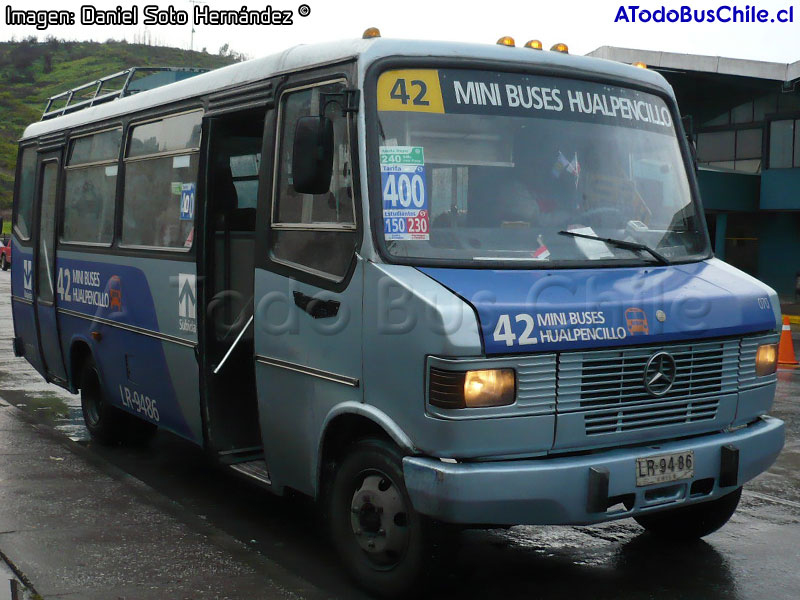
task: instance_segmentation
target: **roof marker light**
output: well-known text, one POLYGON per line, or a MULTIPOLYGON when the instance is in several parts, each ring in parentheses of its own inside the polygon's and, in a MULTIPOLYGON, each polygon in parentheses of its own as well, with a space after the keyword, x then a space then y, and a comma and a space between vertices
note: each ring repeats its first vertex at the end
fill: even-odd
POLYGON ((515 41, 512 37, 508 36, 503 36, 496 41, 497 45, 501 45, 505 46, 514 47, 515 45, 515 41))
POLYGON ((556 43, 549 49, 552 51, 568 54, 569 50, 567 45, 563 43, 556 43))
POLYGON ((362 36, 362 39, 367 39, 380 38, 381 34, 379 29, 375 27, 370 27, 365 30, 362 36))
POLYGON ((533 39, 535 40, 530 40, 526 43, 524 47, 526 48, 538 50, 542 50, 543 49, 543 45, 541 41, 537 40, 533 39))
POLYGON ((644 69, 646 69, 649 67, 643 62, 639 61, 631 63, 631 66, 644 69))

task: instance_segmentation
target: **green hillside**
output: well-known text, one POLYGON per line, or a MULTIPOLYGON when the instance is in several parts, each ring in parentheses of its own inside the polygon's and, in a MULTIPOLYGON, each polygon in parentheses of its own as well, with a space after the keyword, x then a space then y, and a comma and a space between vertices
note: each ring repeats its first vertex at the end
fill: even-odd
POLYGON ((20 42, 0 42, 0 215, 8 214, 12 203, 14 168, 16 160, 16 143, 26 126, 32 122, 39 120, 48 97, 100 77, 112 74, 131 66, 169 66, 215 68, 235 62, 238 57, 224 49, 224 55, 214 55, 203 52, 189 52, 181 49, 111 41, 105 43, 87 42, 67 42, 51 39, 41 43, 29 38, 20 42))

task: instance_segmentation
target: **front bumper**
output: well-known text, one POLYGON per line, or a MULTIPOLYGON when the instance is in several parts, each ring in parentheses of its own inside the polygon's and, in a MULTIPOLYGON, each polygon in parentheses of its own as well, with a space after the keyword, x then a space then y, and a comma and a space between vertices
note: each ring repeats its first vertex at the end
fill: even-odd
POLYGON ((763 417, 742 429, 653 445, 619 448, 572 456, 544 457, 540 459, 461 463, 444 463, 434 458, 410 456, 403 460, 405 483, 413 505, 418 512, 450 523, 494 525, 535 524, 591 524, 717 498, 731 492, 767 469, 774 462, 784 444, 784 422, 771 417, 763 417), (695 450, 694 478, 637 488, 635 474, 636 457, 695 450), (624 499, 627 506, 609 510, 609 505, 616 505, 624 499), (699 482, 693 491, 692 482, 699 482))

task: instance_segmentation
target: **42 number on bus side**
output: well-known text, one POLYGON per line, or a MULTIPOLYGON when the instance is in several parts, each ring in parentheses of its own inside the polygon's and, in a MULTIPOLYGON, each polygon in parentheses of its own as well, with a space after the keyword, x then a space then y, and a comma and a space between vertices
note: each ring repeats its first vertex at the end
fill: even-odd
POLYGON ((70 301, 72 300, 70 288, 71 288, 71 273, 70 269, 63 268, 59 268, 57 283, 57 293, 61 301, 70 301))

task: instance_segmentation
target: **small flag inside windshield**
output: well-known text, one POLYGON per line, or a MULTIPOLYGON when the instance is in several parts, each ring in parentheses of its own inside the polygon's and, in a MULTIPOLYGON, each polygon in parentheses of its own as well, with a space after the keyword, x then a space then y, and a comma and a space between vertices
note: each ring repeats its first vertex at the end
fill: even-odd
POLYGON ((556 161, 552 169, 552 175, 559 180, 565 172, 575 177, 575 184, 577 188, 579 182, 580 172, 580 164, 578 160, 577 152, 575 152, 573 160, 571 161, 559 150, 556 161))

